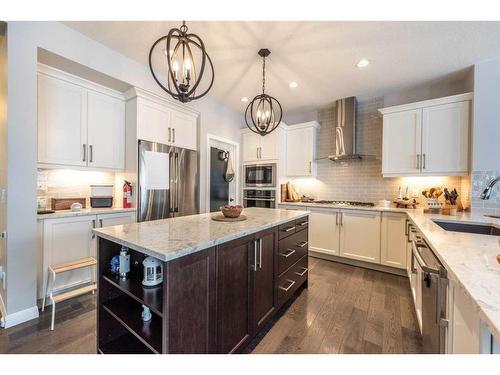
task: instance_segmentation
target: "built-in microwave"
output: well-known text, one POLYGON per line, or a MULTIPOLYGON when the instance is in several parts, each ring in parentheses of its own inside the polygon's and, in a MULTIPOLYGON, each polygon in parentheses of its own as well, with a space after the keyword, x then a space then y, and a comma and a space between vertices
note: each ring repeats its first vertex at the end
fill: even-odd
POLYGON ((244 166, 245 187, 276 187, 276 164, 253 164, 249 165, 244 166))

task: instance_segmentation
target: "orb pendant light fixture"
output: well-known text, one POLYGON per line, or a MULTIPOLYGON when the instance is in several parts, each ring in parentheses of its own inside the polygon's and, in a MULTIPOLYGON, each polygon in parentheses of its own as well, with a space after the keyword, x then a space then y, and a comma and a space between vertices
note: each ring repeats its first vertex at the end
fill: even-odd
POLYGON ((189 33, 185 20, 180 27, 171 29, 168 34, 155 41, 150 50, 149 55, 149 66, 154 79, 160 87, 175 99, 183 103, 198 99, 206 95, 213 85, 214 79, 214 70, 212 62, 205 49, 204 43, 198 35, 189 33), (204 86, 200 85, 203 80, 204 86))
POLYGON ((265 136, 275 130, 281 121, 282 117, 282 107, 278 100, 271 96, 265 93, 265 83, 266 73, 265 69, 266 65, 266 58, 271 52, 267 49, 261 49, 258 53, 263 59, 263 65, 262 93, 254 97, 245 110, 245 121, 248 128, 255 133, 265 136))

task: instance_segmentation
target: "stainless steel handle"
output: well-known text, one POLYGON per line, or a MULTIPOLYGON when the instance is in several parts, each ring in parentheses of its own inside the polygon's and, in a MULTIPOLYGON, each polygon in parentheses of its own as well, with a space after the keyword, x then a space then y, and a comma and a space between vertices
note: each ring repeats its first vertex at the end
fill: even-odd
POLYGON ((280 289, 286 291, 284 292, 288 292, 296 282, 292 280, 287 280, 287 282, 290 282, 290 285, 287 287, 286 288, 282 286, 279 286, 280 289))
POLYGON ((174 180, 175 176, 174 165, 174 153, 172 152, 173 153, 169 153, 169 167, 170 171, 172 171, 170 174, 170 181, 169 192, 170 196, 169 209, 172 214, 175 210, 174 193, 174 180))
POLYGON ((343 226, 343 212, 340 212, 340 225, 343 226))
POLYGON ((103 218, 99 219, 99 226, 102 227, 103 227, 103 219, 101 219, 103 218))
POLYGON ((261 237, 259 240, 259 269, 263 268, 262 267, 262 245, 263 241, 261 237))
POLYGON ((337 211, 336 214, 336 226, 340 225, 339 224, 339 211, 337 211))
POLYGON ((303 267, 302 267, 304 271, 302 273, 296 272, 294 272, 295 274, 301 277, 305 275, 308 271, 308 269, 303 267))
MULTIPOLYGON (((176 185, 175 192, 175 212, 179 212, 179 177, 180 165, 179 154, 175 152, 175 159, 176 165, 175 174, 175 187, 176 185)), ((175 143, 175 131, 174 134, 173 132, 174 136, 173 138, 175 143)))
POLYGON ((285 232, 289 232, 293 230, 295 230, 295 226, 291 226, 293 227, 290 227, 282 230, 285 232))
POLYGON ((422 156, 422 169, 426 169, 426 155, 425 152, 422 156))
MULTIPOLYGON (((96 228, 96 221, 94 218, 92 221, 92 227, 93 229, 96 228)), ((95 238, 95 234, 92 230, 92 237, 90 238, 94 239, 95 238)))
POLYGON ((259 147, 257 147, 256 150, 256 158, 259 159, 259 147))
POLYGON ((86 144, 83 144, 83 160, 81 161, 85 162, 86 160, 86 144))
POLYGON ((285 249, 288 251, 289 251, 289 252, 285 254, 286 253, 280 253, 279 255, 285 258, 288 258, 289 257, 296 252, 296 250, 288 248, 289 249, 285 249))
POLYGON ((172 128, 172 142, 175 143, 175 128, 172 128))
POLYGON ((310 161, 309 164, 309 173, 312 173, 312 161, 310 161))
POLYGON ((168 138, 168 142, 171 142, 171 138, 172 140, 171 135, 171 129, 169 126, 168 130, 168 134, 169 134, 168 138))
POLYGON ((308 245, 308 241, 304 241, 300 244, 299 242, 297 245, 298 247, 303 248, 308 245))
POLYGON ((92 164, 93 160, 93 145, 89 145, 89 162, 91 162, 92 164))
POLYGON ((255 273, 257 270, 257 240, 254 240, 254 262, 253 269, 255 273))
POLYGON ((417 261, 421 267, 424 267, 426 265, 419 253, 418 250, 417 246, 415 241, 412 241, 412 252, 414 256, 417 260, 417 261))
POLYGON ((242 198, 245 200, 265 201, 275 201, 275 199, 273 198, 259 198, 247 197, 242 198))
POLYGON ((409 235, 408 228, 409 220, 407 219, 405 219, 405 236, 409 237, 407 236, 409 235))
POLYGON ((304 226, 308 224, 308 221, 304 221, 304 222, 299 223, 296 225, 303 226, 304 226))

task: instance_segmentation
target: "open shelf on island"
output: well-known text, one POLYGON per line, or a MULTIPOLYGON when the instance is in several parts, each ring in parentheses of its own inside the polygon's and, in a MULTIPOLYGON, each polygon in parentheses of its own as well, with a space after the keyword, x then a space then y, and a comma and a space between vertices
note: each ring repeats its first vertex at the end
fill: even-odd
POLYGON ((151 354, 155 353, 146 346, 137 338, 131 333, 127 332, 127 333, 117 338, 112 341, 107 343, 98 349, 100 353, 105 354, 151 354))
POLYGON ((120 323, 132 334, 143 343, 152 351, 156 353, 162 353, 162 318, 153 312, 152 315, 152 319, 148 322, 144 322, 141 317, 142 309, 141 303, 133 299, 126 295, 121 295, 121 296, 111 299, 103 303, 102 306, 108 313, 120 323))
POLYGON ((142 280, 140 280, 131 275, 126 278, 121 278, 110 273, 110 272, 103 273, 103 279, 140 303, 149 307, 152 311, 160 316, 163 316, 162 310, 163 308, 163 289, 162 284, 155 287, 144 287, 142 284, 142 280))

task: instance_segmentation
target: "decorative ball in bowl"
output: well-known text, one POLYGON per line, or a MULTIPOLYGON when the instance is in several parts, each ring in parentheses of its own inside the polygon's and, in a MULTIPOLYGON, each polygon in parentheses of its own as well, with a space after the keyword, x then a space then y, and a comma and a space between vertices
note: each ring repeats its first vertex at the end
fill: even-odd
POLYGON ((226 206, 221 206, 220 209, 224 217, 229 218, 238 218, 242 212, 243 208, 241 205, 224 205, 226 206))

